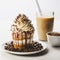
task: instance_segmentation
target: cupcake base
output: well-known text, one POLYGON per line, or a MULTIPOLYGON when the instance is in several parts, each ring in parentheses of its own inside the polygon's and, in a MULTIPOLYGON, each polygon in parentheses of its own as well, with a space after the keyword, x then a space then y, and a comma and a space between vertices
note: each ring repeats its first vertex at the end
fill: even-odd
POLYGON ((15 49, 23 49, 25 45, 26 47, 28 44, 32 44, 33 34, 34 33, 26 32, 18 32, 20 33, 16 32, 14 33, 12 33, 13 43, 15 49))

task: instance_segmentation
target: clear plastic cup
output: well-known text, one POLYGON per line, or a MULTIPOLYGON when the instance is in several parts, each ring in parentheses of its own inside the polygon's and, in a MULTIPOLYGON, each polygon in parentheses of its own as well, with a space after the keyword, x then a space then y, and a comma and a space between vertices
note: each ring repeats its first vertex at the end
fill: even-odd
POLYGON ((45 13, 41 13, 43 14, 41 15, 37 13, 36 16, 36 20, 37 28, 38 36, 39 40, 47 41, 47 38, 46 33, 49 32, 53 31, 53 27, 54 19, 54 12, 43 12, 45 13))

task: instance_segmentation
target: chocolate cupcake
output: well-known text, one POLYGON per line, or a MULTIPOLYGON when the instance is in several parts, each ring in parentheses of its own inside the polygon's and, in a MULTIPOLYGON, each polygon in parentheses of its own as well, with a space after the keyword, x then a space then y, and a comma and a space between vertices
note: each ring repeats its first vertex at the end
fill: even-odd
POLYGON ((11 27, 12 35, 14 48, 17 49, 22 49, 26 46, 30 44, 32 44, 33 37, 34 33, 34 29, 33 25, 32 25, 30 20, 27 18, 29 17, 27 17, 23 14, 19 14, 15 20, 11 27))

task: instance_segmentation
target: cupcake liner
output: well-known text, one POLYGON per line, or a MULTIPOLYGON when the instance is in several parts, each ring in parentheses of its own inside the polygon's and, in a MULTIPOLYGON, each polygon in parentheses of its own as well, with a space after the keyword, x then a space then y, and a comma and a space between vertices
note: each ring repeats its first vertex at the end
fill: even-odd
POLYGON ((33 37, 33 33, 21 32, 22 33, 14 32, 16 33, 12 33, 13 42, 14 48, 19 49, 23 49, 24 45, 31 44, 32 44, 33 37))

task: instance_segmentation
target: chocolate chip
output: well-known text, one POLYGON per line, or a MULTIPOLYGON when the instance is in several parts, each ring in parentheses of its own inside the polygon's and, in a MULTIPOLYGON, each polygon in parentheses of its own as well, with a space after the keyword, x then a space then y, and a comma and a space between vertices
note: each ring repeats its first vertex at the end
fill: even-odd
POLYGON ((8 49, 8 46, 6 46, 3 48, 8 49))
POLYGON ((8 43, 5 43, 5 45, 8 45, 8 43))
POLYGON ((13 44, 13 41, 11 41, 11 44, 13 44))

